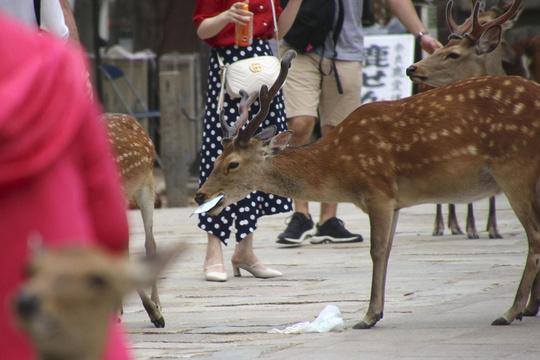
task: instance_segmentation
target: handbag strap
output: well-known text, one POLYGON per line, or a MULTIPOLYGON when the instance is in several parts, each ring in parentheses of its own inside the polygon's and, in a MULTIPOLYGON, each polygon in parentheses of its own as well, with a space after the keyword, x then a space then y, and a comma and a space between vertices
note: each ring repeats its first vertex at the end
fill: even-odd
POLYGON ((279 59, 279 36, 278 31, 277 20, 275 11, 275 7, 274 0, 270 0, 272 8, 273 21, 274 25, 274 38, 276 42, 278 56, 277 56, 279 59))

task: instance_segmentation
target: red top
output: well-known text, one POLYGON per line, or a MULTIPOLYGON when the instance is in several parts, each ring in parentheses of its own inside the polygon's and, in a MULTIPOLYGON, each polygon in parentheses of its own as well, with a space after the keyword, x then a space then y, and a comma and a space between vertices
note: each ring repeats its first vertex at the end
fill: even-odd
MULTIPOLYGON (((249 10, 254 14, 253 35, 253 39, 269 39, 273 37, 274 27, 271 2, 269 1, 274 1, 276 14, 278 19, 282 11, 279 0, 250 0, 249 5, 249 10)), ((241 1, 235 0, 196 0, 196 5, 193 20, 197 29, 202 21, 208 18, 214 17, 227 10, 235 3, 241 1)), ((220 33, 213 37, 203 40, 208 44, 213 47, 230 46, 235 44, 235 23, 229 23, 220 33)))

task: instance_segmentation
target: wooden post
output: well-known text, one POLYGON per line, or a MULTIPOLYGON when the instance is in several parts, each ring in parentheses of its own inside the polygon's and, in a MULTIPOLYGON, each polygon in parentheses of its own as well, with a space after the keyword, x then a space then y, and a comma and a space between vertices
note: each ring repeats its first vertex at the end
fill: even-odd
POLYGON ((176 71, 160 71, 160 88, 161 122, 161 156, 164 166, 167 201, 167 207, 184 207, 188 205, 187 193, 187 187, 189 175, 189 160, 191 136, 190 125, 188 120, 183 117, 181 110, 181 89, 180 72, 176 71))

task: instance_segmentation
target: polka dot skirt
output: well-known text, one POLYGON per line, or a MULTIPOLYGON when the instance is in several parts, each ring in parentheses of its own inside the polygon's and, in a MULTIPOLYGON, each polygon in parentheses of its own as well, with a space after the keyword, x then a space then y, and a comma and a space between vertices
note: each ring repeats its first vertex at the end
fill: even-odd
MULTIPOLYGON (((272 54, 267 40, 255 39, 252 45, 247 47, 240 47, 236 45, 212 49, 209 67, 207 97, 204 122, 199 185, 203 184, 211 173, 215 160, 222 152, 221 142, 222 134, 218 111, 218 99, 221 87, 219 62, 217 58, 218 51, 225 64, 245 58, 272 54)), ((218 237, 226 244, 231 234, 233 224, 236 230, 236 238, 237 242, 257 229, 257 220, 260 216, 292 211, 292 203, 290 199, 271 194, 255 191, 242 200, 225 208, 219 215, 214 217, 204 214, 199 214, 199 227, 204 230, 218 237)), ((272 101, 268 117, 261 126, 258 131, 271 125, 276 125, 279 133, 286 130, 286 120, 284 103, 281 90, 272 101)), ((231 126, 238 117, 238 106, 240 99, 233 99, 225 92, 224 108, 226 120, 231 126)), ((257 113, 259 105, 258 99, 250 108, 250 117, 257 113)))

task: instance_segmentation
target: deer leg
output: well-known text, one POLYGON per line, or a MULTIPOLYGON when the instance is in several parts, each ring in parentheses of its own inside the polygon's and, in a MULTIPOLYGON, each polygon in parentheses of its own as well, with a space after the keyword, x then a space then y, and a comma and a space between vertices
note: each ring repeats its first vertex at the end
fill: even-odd
POLYGON ((488 231, 490 239, 503 238, 500 234, 498 230, 496 219, 496 201, 494 196, 489 198, 489 212, 487 226, 486 230, 488 231))
POLYGON ((452 235, 459 235, 463 234, 463 232, 459 225, 457 218, 455 204, 448 204, 448 226, 451 231, 452 235))
MULTIPOLYGON (((145 233, 145 243, 146 255, 148 259, 152 259, 156 254, 157 246, 153 234, 153 218, 155 195, 153 181, 153 177, 149 174, 146 183, 136 195, 136 200, 141 211, 145 233)), ((151 321, 156 327, 161 328, 165 326, 165 322, 161 312, 161 305, 156 283, 154 282, 152 286, 151 298, 148 298, 144 290, 140 289, 138 291, 143 305, 149 316, 151 321)))
POLYGON ((530 297, 529 302, 523 314, 525 316, 536 316, 538 313, 540 306, 540 271, 536 276, 532 288, 530 297))
POLYGON ((479 236, 476 228, 474 214, 473 204, 469 202, 468 207, 466 225, 466 229, 468 238, 471 239, 479 239, 479 236))
POLYGON ((525 185, 523 186, 516 186, 520 191, 515 194, 509 192, 505 192, 512 207, 517 217, 524 227, 528 241, 528 251, 527 258, 523 274, 516 295, 514 302, 510 309, 501 317, 495 320, 491 325, 508 325, 516 319, 521 319, 524 312, 532 314, 533 308, 539 305, 533 306, 533 302, 538 300, 540 289, 539 287, 538 272, 540 268, 540 204, 536 194, 522 190, 532 187, 525 185), (532 299, 527 306, 530 294, 532 299))
POLYGON ((442 236, 444 233, 444 220, 442 214, 442 208, 441 204, 437 204, 436 207, 436 213, 434 229, 432 235, 433 236, 442 236))
POLYGON ((389 257, 399 213, 399 210, 388 209, 385 211, 370 211, 369 215, 370 219, 371 235, 371 239, 370 252, 373 264, 371 295, 368 310, 362 321, 353 326, 356 329, 367 329, 373 327, 383 316, 386 276, 389 257))

